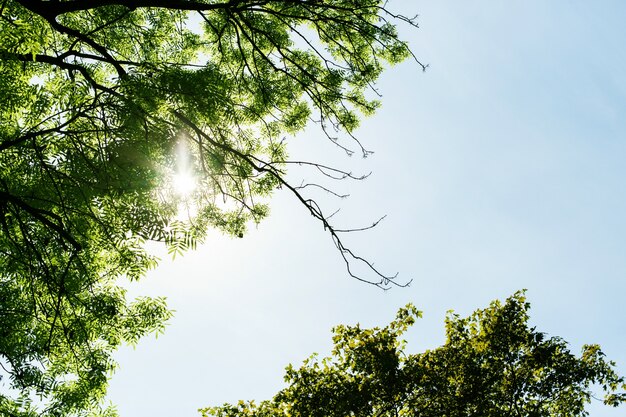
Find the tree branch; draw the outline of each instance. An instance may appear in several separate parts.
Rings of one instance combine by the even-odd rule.
[[[121,96],[112,89],[102,85],[93,78],[87,69],[81,65],[66,62],[60,57],[56,57],[40,54],[21,54],[4,51],[0,51],[0,58],[3,59],[12,60],[11,59],[23,62],[39,62],[51,64],[63,69],[70,71],[78,71],[94,89],[103,91],[119,97]]]
[[[327,216],[325,216],[315,201],[305,198],[298,190],[298,189],[287,182],[280,173],[269,164],[257,164],[258,159],[242,152],[224,143],[219,142],[208,135],[193,122],[179,111],[173,110],[172,112],[176,118],[180,120],[186,126],[193,130],[195,134],[204,139],[212,145],[228,153],[245,162],[258,172],[262,172],[272,176],[284,187],[292,192],[301,203],[306,207],[310,214],[321,222],[325,230],[330,234],[335,245],[339,251],[345,263],[349,275],[357,280],[377,286],[384,289],[388,288],[390,284],[401,287],[408,286],[411,281],[401,284],[395,281],[397,274],[390,276],[383,274],[364,258],[354,253],[352,250],[345,246],[338,233],[348,231],[346,230],[337,230],[331,225]],[[376,282],[363,278],[352,271],[350,260],[356,261],[363,264],[379,278]],[[381,219],[368,228],[374,227]]]
[[[0,201],[8,202],[28,213],[49,228],[58,233],[61,237],[72,245],[75,249],[80,250],[82,249],[82,245],[66,230],[60,217],[56,214],[46,210],[34,207],[18,197],[4,191],[0,191]],[[55,219],[57,223],[51,221],[48,217]]]

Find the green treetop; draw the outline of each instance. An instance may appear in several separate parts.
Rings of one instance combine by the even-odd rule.
[[[593,389],[604,392],[604,403],[614,407],[626,401],[626,385],[623,378],[615,374],[614,363],[607,361],[598,345],[584,345],[580,357],[571,353],[565,341],[557,337],[549,337],[528,325],[529,306],[521,292],[501,303],[497,301],[465,318],[450,313],[446,321],[447,340],[441,347],[416,354],[404,353],[406,343],[399,338],[422,314],[410,305],[400,310],[395,320],[383,328],[363,329],[359,326],[337,326],[334,330],[332,356],[320,360],[314,355],[298,369],[288,365],[285,378],[288,386],[270,400],[259,403],[245,402],[200,410],[204,417],[337,417],[356,416],[399,417],[571,417],[586,416],[585,406],[594,398]]]

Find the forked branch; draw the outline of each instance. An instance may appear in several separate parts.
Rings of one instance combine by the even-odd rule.
[[[215,147],[245,162],[257,172],[269,175],[276,179],[281,187],[288,189],[313,217],[322,223],[324,229],[329,235],[344,261],[348,274],[354,279],[374,285],[383,289],[387,289],[391,286],[406,287],[412,282],[399,283],[396,279],[399,274],[389,275],[385,274],[378,269],[369,261],[356,253],[345,245],[340,235],[342,233],[366,230],[375,227],[384,217],[379,219],[371,225],[366,227],[350,229],[338,229],[329,222],[330,216],[326,216],[315,201],[307,198],[300,192],[299,187],[291,184],[285,179],[284,175],[271,164],[267,163],[258,163],[259,159],[250,155],[246,154],[223,142],[217,141],[205,132],[190,119],[178,111],[173,111],[174,116],[201,138]],[[354,271],[353,262],[364,265],[373,275],[373,279],[366,278]],[[323,166],[323,170],[331,168]],[[307,164],[314,165],[312,162]],[[358,179],[361,177],[353,177]]]

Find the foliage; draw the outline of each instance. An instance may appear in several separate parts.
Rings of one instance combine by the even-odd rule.
[[[528,325],[529,305],[519,291],[503,303],[496,301],[484,310],[478,310],[465,319],[451,313],[446,320],[447,341],[441,347],[416,354],[405,354],[405,342],[399,339],[421,314],[411,304],[400,310],[395,320],[383,328],[363,329],[359,326],[337,326],[334,330],[332,356],[320,360],[314,355],[298,369],[288,365],[285,378],[288,385],[271,400],[259,403],[245,402],[200,410],[203,417],[312,416],[459,416],[519,416],[530,417],[583,416],[585,404],[591,400],[593,387],[604,390],[604,404],[615,406],[626,401],[625,380],[614,372],[614,363],[607,361],[598,345],[585,345],[579,358],[571,353],[565,341],[557,337],[549,337]]]
[[[289,190],[328,231],[353,276],[383,286],[393,283],[393,276],[383,275],[341,243],[340,234],[316,202],[286,180],[286,167],[310,168],[329,178],[360,178],[342,170],[314,162],[288,160],[284,137],[302,130],[309,120],[317,121],[326,137],[350,154],[350,142],[366,156],[367,152],[352,135],[361,114],[371,114],[379,104],[368,96],[384,66],[412,56],[406,44],[398,39],[392,20],[414,24],[413,20],[390,12],[381,0],[61,0],[1,0],[0,9],[0,177],[0,377],[20,394],[0,393],[0,415],[48,415],[87,414],[103,396],[107,377],[115,366],[109,354],[122,342],[133,342],[146,333],[162,330],[168,314],[162,299],[126,302],[119,278],[138,279],[157,262],[143,247],[147,239],[166,243],[174,255],[194,246],[211,226],[240,237],[249,221],[260,221],[269,212],[264,201],[278,186]],[[184,168],[194,175],[198,186],[190,196],[180,196],[167,179]],[[176,150],[181,142],[189,148],[189,167],[177,166]],[[364,278],[351,272],[350,263],[364,262],[375,278]],[[337,130],[345,133],[344,139],[337,139]]]

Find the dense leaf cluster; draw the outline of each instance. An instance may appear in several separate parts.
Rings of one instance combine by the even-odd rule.
[[[287,188],[328,231],[346,263],[364,261],[342,245],[339,234],[316,203],[286,181],[285,168],[291,164],[316,169],[325,176],[348,179],[349,173],[308,161],[288,161],[283,137],[301,130],[310,119],[318,122],[326,136],[348,152],[351,145],[366,154],[358,141],[338,142],[335,131],[342,130],[349,140],[361,114],[370,114],[379,105],[367,95],[386,63],[396,63],[411,55],[406,45],[397,38],[395,27],[387,19],[412,23],[410,19],[390,13],[381,0],[60,0],[1,0],[0,5],[0,285],[0,378],[20,395],[0,392],[0,414],[9,416],[86,414],[102,397],[112,368],[111,353],[122,341],[133,342],[146,333],[162,330],[169,315],[162,300],[141,299],[129,304],[118,281],[121,277],[137,279],[157,262],[143,247],[147,240],[166,242],[174,254],[194,246],[211,226],[240,237],[249,221],[258,221],[269,212],[263,200],[277,187]],[[188,146],[190,166],[198,184],[193,193],[183,199],[168,180],[177,170],[175,150],[182,141]],[[388,284],[390,279],[372,268],[375,284]]]
[[[446,321],[447,340],[441,347],[416,354],[405,354],[405,342],[399,339],[421,314],[411,304],[400,310],[395,320],[383,328],[363,329],[359,326],[337,326],[334,330],[332,356],[320,360],[314,355],[299,368],[287,366],[285,379],[288,385],[271,400],[259,403],[245,402],[200,410],[204,417],[262,417],[276,416],[309,417],[382,416],[459,417],[477,416],[486,417],[570,417],[586,415],[585,406],[592,398],[592,389],[605,392],[604,403],[614,407],[626,401],[626,385],[623,378],[615,374],[614,363],[607,361],[597,345],[584,345],[580,357],[571,353],[565,341],[557,337],[549,337],[528,325],[529,306],[522,293],[517,293],[502,303],[497,301],[465,318],[450,313]]]

